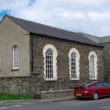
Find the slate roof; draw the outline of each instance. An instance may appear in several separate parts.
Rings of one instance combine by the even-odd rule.
[[[22,19],[14,17],[7,15],[5,15],[17,24],[29,32],[32,33],[43,35],[56,38],[68,40],[80,43],[91,45],[101,47],[100,45],[96,43],[82,35],[78,33],[68,31],[61,29],[60,29],[53,27],[45,25],[38,23],[34,23],[36,22],[29,21]]]

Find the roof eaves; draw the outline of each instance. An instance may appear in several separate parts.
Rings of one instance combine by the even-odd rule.
[[[99,44],[92,44],[83,42],[77,41],[73,40],[75,41],[64,38],[60,38],[53,36],[46,35],[37,33],[30,32],[30,34],[34,34],[44,36],[54,38],[59,39],[63,40],[61,39],[65,40],[78,43],[85,45],[95,46],[96,47],[103,48],[105,47]]]

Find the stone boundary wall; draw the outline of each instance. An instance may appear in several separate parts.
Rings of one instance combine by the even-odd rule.
[[[73,89],[67,89],[65,90],[55,90],[45,91],[41,91],[41,98],[44,99],[49,99],[60,98],[64,97],[62,98],[72,96],[74,97],[73,93]]]
[[[29,95],[33,96],[32,97],[37,99],[40,98],[40,94],[41,94],[40,90],[40,86],[39,79],[35,76],[29,76],[31,77],[27,76],[29,77],[25,76],[27,77],[0,77],[0,93],[16,94]]]
[[[64,97],[73,96],[73,89],[55,90],[50,89],[49,91],[41,91],[41,87],[40,80],[39,78],[33,75],[34,76],[18,77],[1,77],[0,80],[0,93],[15,94],[29,95],[33,97],[35,99],[51,99]]]

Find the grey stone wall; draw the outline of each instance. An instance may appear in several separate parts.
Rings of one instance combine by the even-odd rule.
[[[105,81],[106,81],[110,82],[110,36],[106,36],[108,37],[104,37],[100,38],[101,40],[100,44],[104,46],[103,52],[103,56],[104,68],[104,77]]]
[[[89,81],[89,65],[88,56],[90,51],[95,51],[97,53],[98,57],[98,79],[102,80],[103,78],[103,69],[102,52],[102,48],[97,47],[88,45],[86,45],[78,43],[65,40],[62,40],[54,38],[49,38],[45,36],[41,36],[33,34],[31,38],[33,39],[32,42],[33,47],[33,51],[32,53],[33,55],[32,60],[33,58],[32,66],[33,70],[35,70],[39,71],[40,74],[41,72],[41,91],[61,90],[71,89],[75,86]],[[55,81],[45,81],[44,78],[44,66],[43,53],[43,49],[46,44],[51,44],[55,46],[57,50],[58,54],[57,61],[57,80]],[[69,50],[72,48],[77,48],[80,54],[80,80],[76,81],[74,81],[70,80],[69,75],[69,60],[68,56]]]
[[[64,96],[69,97],[71,96],[74,97],[73,94],[73,89],[67,89],[65,90],[57,90],[51,91],[53,90],[49,91],[42,91],[41,94],[41,98],[44,99],[51,99],[49,98],[53,99],[51,98],[57,98],[66,97]]]
[[[31,95],[32,97],[37,99],[41,97],[41,92],[40,87],[41,89],[40,85],[41,86],[39,82],[40,82],[40,76],[32,75],[33,76],[28,77],[30,76],[24,77],[4,77],[0,78],[0,93],[16,94],[18,94]]]
[[[100,44],[104,46],[103,52],[103,56],[104,68],[104,79],[105,81],[109,81],[110,83],[110,42],[104,42],[106,43],[102,43]]]

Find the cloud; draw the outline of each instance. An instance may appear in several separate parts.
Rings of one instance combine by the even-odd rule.
[[[78,32],[78,31],[92,34],[97,35],[103,35],[110,34],[109,27],[110,29],[110,25],[109,21],[110,17],[109,11],[110,13],[110,0],[14,0],[14,2],[11,0],[0,0],[0,5],[1,3],[0,10],[0,11],[5,10],[11,10],[9,11],[10,15],[34,21],[53,26],[69,30]]]
[[[90,12],[89,11],[88,16],[92,21],[100,22],[104,21],[105,23],[106,19],[108,22],[110,19],[110,13],[108,12],[101,12],[103,13],[99,12]]]

